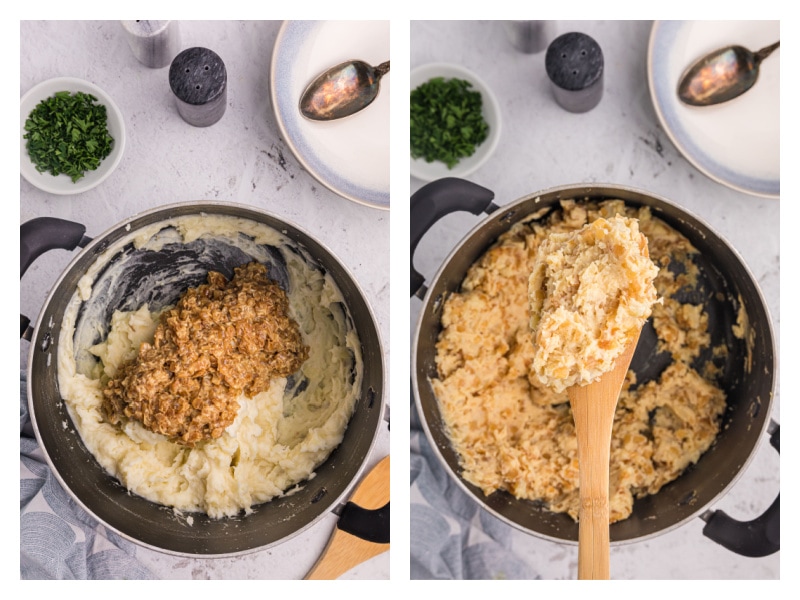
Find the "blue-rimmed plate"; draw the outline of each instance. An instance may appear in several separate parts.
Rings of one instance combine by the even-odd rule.
[[[710,178],[738,191],[762,197],[780,198],[780,49],[762,63],[758,80],[752,89],[736,99],[712,107],[691,107],[680,103],[676,92],[679,79],[688,66],[706,53],[728,45],[741,45],[755,51],[780,39],[780,21],[655,21],[651,32],[648,53],[648,80],[652,99],[660,122],[674,144],[689,162]]]
[[[389,106],[391,71],[381,79],[381,90],[375,101],[362,111],[344,119],[327,122],[310,121],[299,112],[299,99],[306,86],[322,71],[346,60],[357,59],[377,65],[390,59],[389,21],[286,21],[281,27],[276,40],[272,58],[270,78],[272,104],[280,130],[299,162],[322,184],[341,196],[365,205],[382,209],[389,209]]]

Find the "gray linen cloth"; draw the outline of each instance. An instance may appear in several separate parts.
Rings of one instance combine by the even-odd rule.
[[[24,580],[41,579],[156,579],[154,575],[136,559],[137,545],[107,529],[81,508],[61,486],[49,467],[33,432],[28,412],[26,372],[21,371],[20,398],[20,578]]]
[[[410,470],[411,489],[410,496],[410,573],[411,579],[539,579],[537,575],[512,549],[512,528],[485,510],[455,483],[433,451],[420,423],[419,417],[412,397],[411,405]]]

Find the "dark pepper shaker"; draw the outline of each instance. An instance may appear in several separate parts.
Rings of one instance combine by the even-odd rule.
[[[171,63],[169,74],[169,83],[176,100],[178,112],[185,121],[197,127],[205,127],[214,124],[223,116],[226,107],[227,87],[227,75],[225,66],[221,58],[214,52],[206,48],[194,47],[180,52]]]
[[[578,113],[589,111],[599,103],[603,94],[603,82],[604,60],[601,48],[594,39],[584,33],[570,32],[557,37],[548,47],[545,58],[546,71],[551,81],[554,95],[558,104],[567,111]]]

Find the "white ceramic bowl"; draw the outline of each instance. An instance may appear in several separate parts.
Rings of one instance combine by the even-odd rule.
[[[465,177],[480,168],[489,158],[496,148],[501,134],[501,117],[500,108],[495,96],[489,87],[476,75],[467,69],[458,65],[443,63],[431,63],[412,69],[410,77],[410,87],[412,91],[420,85],[435,77],[454,78],[469,81],[474,89],[481,93],[483,102],[483,115],[489,127],[488,138],[477,147],[474,155],[461,159],[452,169],[439,161],[428,162],[423,159],[410,159],[410,172],[412,176],[425,181],[431,181],[445,177]]]
[[[122,114],[110,96],[97,86],[81,79],[68,77],[60,77],[41,82],[28,91],[20,100],[20,110],[21,129],[20,138],[20,165],[21,175],[34,186],[46,192],[59,195],[68,195],[84,192],[98,185],[108,177],[120,162],[126,142],[124,122]],[[29,156],[26,146],[25,133],[25,123],[32,110],[42,101],[60,91],[81,92],[90,94],[97,98],[97,102],[106,106],[108,131],[114,140],[112,151],[100,164],[97,169],[88,172],[74,184],[69,176],[62,174],[54,176],[47,172],[38,172]]]

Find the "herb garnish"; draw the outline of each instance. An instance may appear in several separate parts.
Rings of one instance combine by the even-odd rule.
[[[482,97],[479,91],[473,90],[470,82],[456,78],[435,77],[411,91],[410,101],[411,133],[410,146],[412,158],[422,158],[429,162],[437,160],[446,164],[451,170],[461,159],[472,155],[478,146],[487,139],[489,127],[482,115]]]
[[[39,172],[49,172],[55,176],[62,173],[70,176],[74,183],[84,176],[85,172],[97,169],[102,160],[110,154],[114,141],[107,129],[107,114],[105,105],[95,103],[98,99],[89,93],[61,91],[42,101],[33,109],[25,123],[27,147],[30,158]]]

